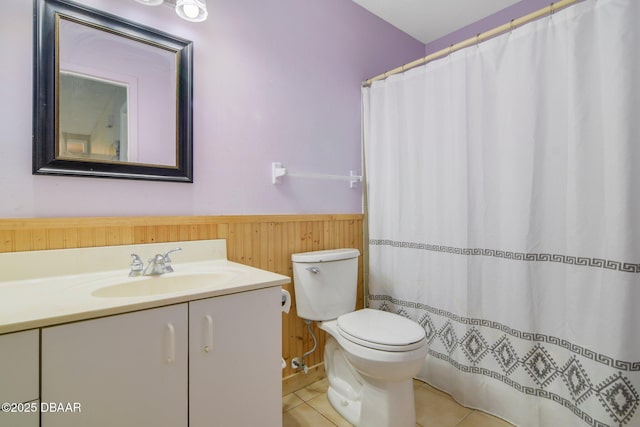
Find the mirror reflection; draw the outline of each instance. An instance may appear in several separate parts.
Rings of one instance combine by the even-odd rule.
[[[129,162],[167,166],[177,166],[176,133],[176,63],[175,52],[125,37],[88,25],[64,18],[59,20],[59,137],[57,151],[60,159],[80,157],[88,160]],[[89,151],[70,156],[64,133],[75,135],[92,135],[88,143]],[[131,126],[116,126],[123,121]],[[127,119],[129,110],[133,114]]]
[[[99,79],[74,73],[61,71],[59,78],[60,103],[59,116],[58,158],[77,159],[89,159],[105,161],[120,161],[124,162],[136,159],[129,156],[128,113],[128,88],[126,84]]]

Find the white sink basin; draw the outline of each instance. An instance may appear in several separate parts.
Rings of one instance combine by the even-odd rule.
[[[172,293],[190,291],[201,288],[213,287],[226,284],[237,277],[237,273],[224,271],[222,272],[198,273],[187,274],[168,273],[156,276],[146,276],[131,278],[126,278],[116,284],[112,284],[99,288],[92,292],[91,296],[108,298],[152,296]]]

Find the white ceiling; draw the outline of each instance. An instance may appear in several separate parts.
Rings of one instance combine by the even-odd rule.
[[[379,17],[420,41],[426,44],[488,16],[505,8],[519,2],[519,0],[352,0]]]

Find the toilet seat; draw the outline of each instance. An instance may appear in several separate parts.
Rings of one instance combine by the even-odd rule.
[[[414,350],[424,346],[426,339],[425,331],[420,325],[406,318],[392,313],[370,309],[364,309],[340,315],[337,320],[337,330],[342,337],[356,344],[373,349],[392,352],[402,352]]]

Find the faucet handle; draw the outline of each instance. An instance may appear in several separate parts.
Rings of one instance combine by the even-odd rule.
[[[181,251],[182,249],[181,247],[177,247],[166,252],[162,255],[163,259],[163,268],[165,272],[169,273],[174,271],[171,265],[171,258],[170,260],[169,254],[177,251]]]
[[[180,247],[179,247],[169,250],[163,254],[163,259],[164,257],[165,262],[171,262],[170,257],[169,259],[169,254],[175,252],[180,251],[183,249]]]
[[[131,270],[129,274],[130,277],[133,277],[141,275],[144,268],[144,267],[143,263],[141,259],[137,254],[133,253],[130,255],[134,258],[133,259],[130,266]]]

